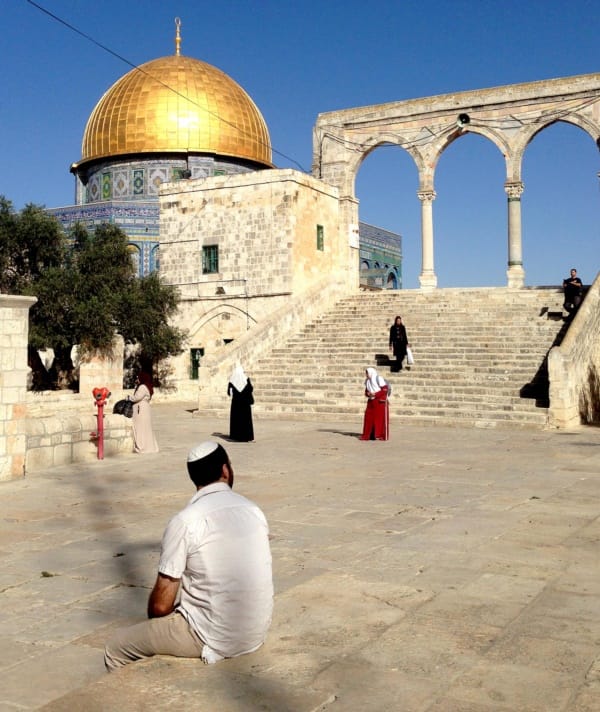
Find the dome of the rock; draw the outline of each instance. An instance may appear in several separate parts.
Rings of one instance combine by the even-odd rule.
[[[269,133],[262,115],[248,94],[224,72],[200,60],[177,54],[152,60],[130,71],[116,82],[102,97],[91,114],[85,129],[82,144],[82,158],[71,169],[76,171],[85,165],[112,158],[145,154],[158,154],[213,155],[250,162],[258,167],[272,167],[272,155]]]

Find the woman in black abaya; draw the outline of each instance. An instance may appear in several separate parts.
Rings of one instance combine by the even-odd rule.
[[[389,347],[396,358],[396,362],[391,365],[391,371],[396,372],[402,370],[402,363],[407,354],[408,340],[406,329],[402,321],[401,316],[396,316],[394,322],[390,328],[389,337]]]
[[[230,413],[230,439],[242,442],[249,442],[254,440],[254,436],[251,407],[254,403],[253,392],[253,386],[239,363],[234,369],[229,380],[227,393],[232,397]]]

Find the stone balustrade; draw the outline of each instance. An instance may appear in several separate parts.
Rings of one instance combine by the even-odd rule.
[[[600,273],[598,273],[561,344],[552,348],[548,356],[548,368],[550,387],[549,393],[550,398],[549,425],[559,428],[577,428],[581,423],[590,424],[600,422]]]

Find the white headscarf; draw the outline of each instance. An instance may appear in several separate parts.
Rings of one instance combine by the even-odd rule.
[[[373,394],[379,391],[386,385],[386,380],[379,376],[375,368],[370,367],[366,369],[367,377],[365,381],[365,390]]]
[[[240,363],[238,362],[235,367],[233,371],[229,380],[236,390],[241,393],[244,389],[247,383],[248,379]]]

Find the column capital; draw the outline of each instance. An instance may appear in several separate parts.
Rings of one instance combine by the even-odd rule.
[[[521,181],[506,181],[504,185],[505,192],[507,193],[509,200],[513,199],[519,200],[521,196],[524,191],[524,183]]]
[[[436,194],[435,190],[431,189],[432,190],[418,190],[417,193],[418,198],[423,202],[428,201],[432,202],[436,198]]]

